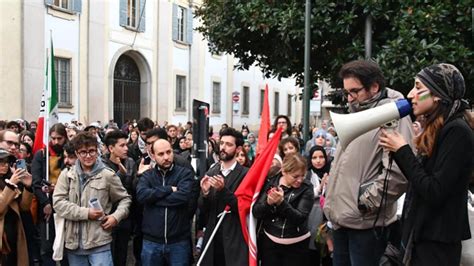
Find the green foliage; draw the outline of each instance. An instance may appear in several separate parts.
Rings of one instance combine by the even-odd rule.
[[[345,62],[364,57],[365,18],[370,14],[373,18],[373,35],[372,54],[383,70],[389,86],[406,94],[413,87],[413,78],[422,68],[435,63],[444,62],[455,64],[463,73],[467,84],[468,98],[474,99],[474,92],[470,89],[474,82],[474,47],[472,37],[472,18],[471,9],[474,4],[474,0],[446,1],[433,0],[415,1],[404,0],[398,1],[367,0],[337,1],[318,0],[312,2],[311,31],[311,65],[312,81],[323,79],[329,81],[333,87],[340,87],[341,83],[337,76],[338,71]],[[303,85],[304,63],[304,26],[305,0],[205,0],[196,13],[203,23],[198,29],[210,43],[210,50],[214,53],[230,53],[240,60],[236,69],[247,69],[253,64],[258,65],[268,77],[295,77],[299,85]]]

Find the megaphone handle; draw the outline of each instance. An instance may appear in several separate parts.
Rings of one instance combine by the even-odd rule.
[[[398,118],[388,122],[381,126],[383,127],[383,128],[389,132],[393,132],[396,127],[397,129],[399,122]]]

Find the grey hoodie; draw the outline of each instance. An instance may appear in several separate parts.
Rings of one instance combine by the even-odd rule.
[[[112,241],[111,231],[104,230],[101,226],[101,221],[95,220],[89,220],[88,216],[89,212],[89,200],[92,198],[97,198],[103,207],[104,213],[113,216],[119,222],[128,216],[131,203],[131,198],[124,188],[120,179],[112,170],[108,168],[98,159],[90,173],[84,173],[78,159],[75,166],[63,171],[58,179],[53,195],[53,207],[57,214],[65,218],[65,229],[64,234],[65,244],[65,248],[81,253],[97,252],[97,248],[103,249],[108,248],[108,244]],[[116,207],[112,213],[114,204]]]

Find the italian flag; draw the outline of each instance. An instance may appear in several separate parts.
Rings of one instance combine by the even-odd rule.
[[[58,95],[57,84],[55,75],[54,58],[54,52],[52,38],[51,40],[49,57],[47,59],[46,77],[42,95],[40,110],[40,114],[38,119],[38,123],[34,145],[33,149],[33,153],[35,153],[39,150],[47,146],[49,139],[49,128],[53,125],[58,122]]]

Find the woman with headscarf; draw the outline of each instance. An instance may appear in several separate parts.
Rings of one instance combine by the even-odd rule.
[[[425,120],[421,134],[415,137],[417,156],[412,151],[404,138],[397,132],[388,132],[383,129],[380,138],[380,145],[393,153],[393,158],[404,174],[409,183],[402,216],[403,227],[401,251],[404,255],[403,259],[404,265],[459,265],[462,247],[461,241],[471,237],[470,233],[467,206],[467,189],[473,163],[473,152],[474,138],[472,130],[468,123],[471,118],[467,116],[466,110],[468,106],[462,98],[465,92],[465,86],[464,79],[461,73],[455,66],[448,64],[436,64],[422,70],[415,76],[415,85],[408,95],[413,105],[413,112],[415,116],[424,116]]]
[[[252,159],[255,157],[256,153],[257,144],[257,140],[254,133],[250,132],[248,135],[247,139],[250,145],[251,150],[251,154],[253,158]]]
[[[319,130],[314,131],[313,136],[306,144],[305,151],[306,151],[306,155],[308,155],[308,152],[313,146],[318,145],[324,147],[326,146],[327,133],[326,131],[322,129],[317,129]]]
[[[251,145],[248,140],[244,140],[243,149],[245,152],[250,161],[250,165],[251,165],[255,157],[255,153]]]
[[[320,199],[323,189],[323,185],[330,169],[330,162],[324,147],[317,145],[311,148],[308,154],[307,161],[308,159],[308,170],[305,178],[312,183],[314,190],[314,203],[308,219],[308,225],[311,235],[309,245],[311,265],[320,265],[320,259],[321,250],[315,245],[315,241],[319,227],[323,221],[323,214],[320,203]]]
[[[336,149],[336,140],[333,136],[332,134],[327,133],[326,135],[326,139],[325,148],[329,162],[333,162],[332,161],[335,155]]]

